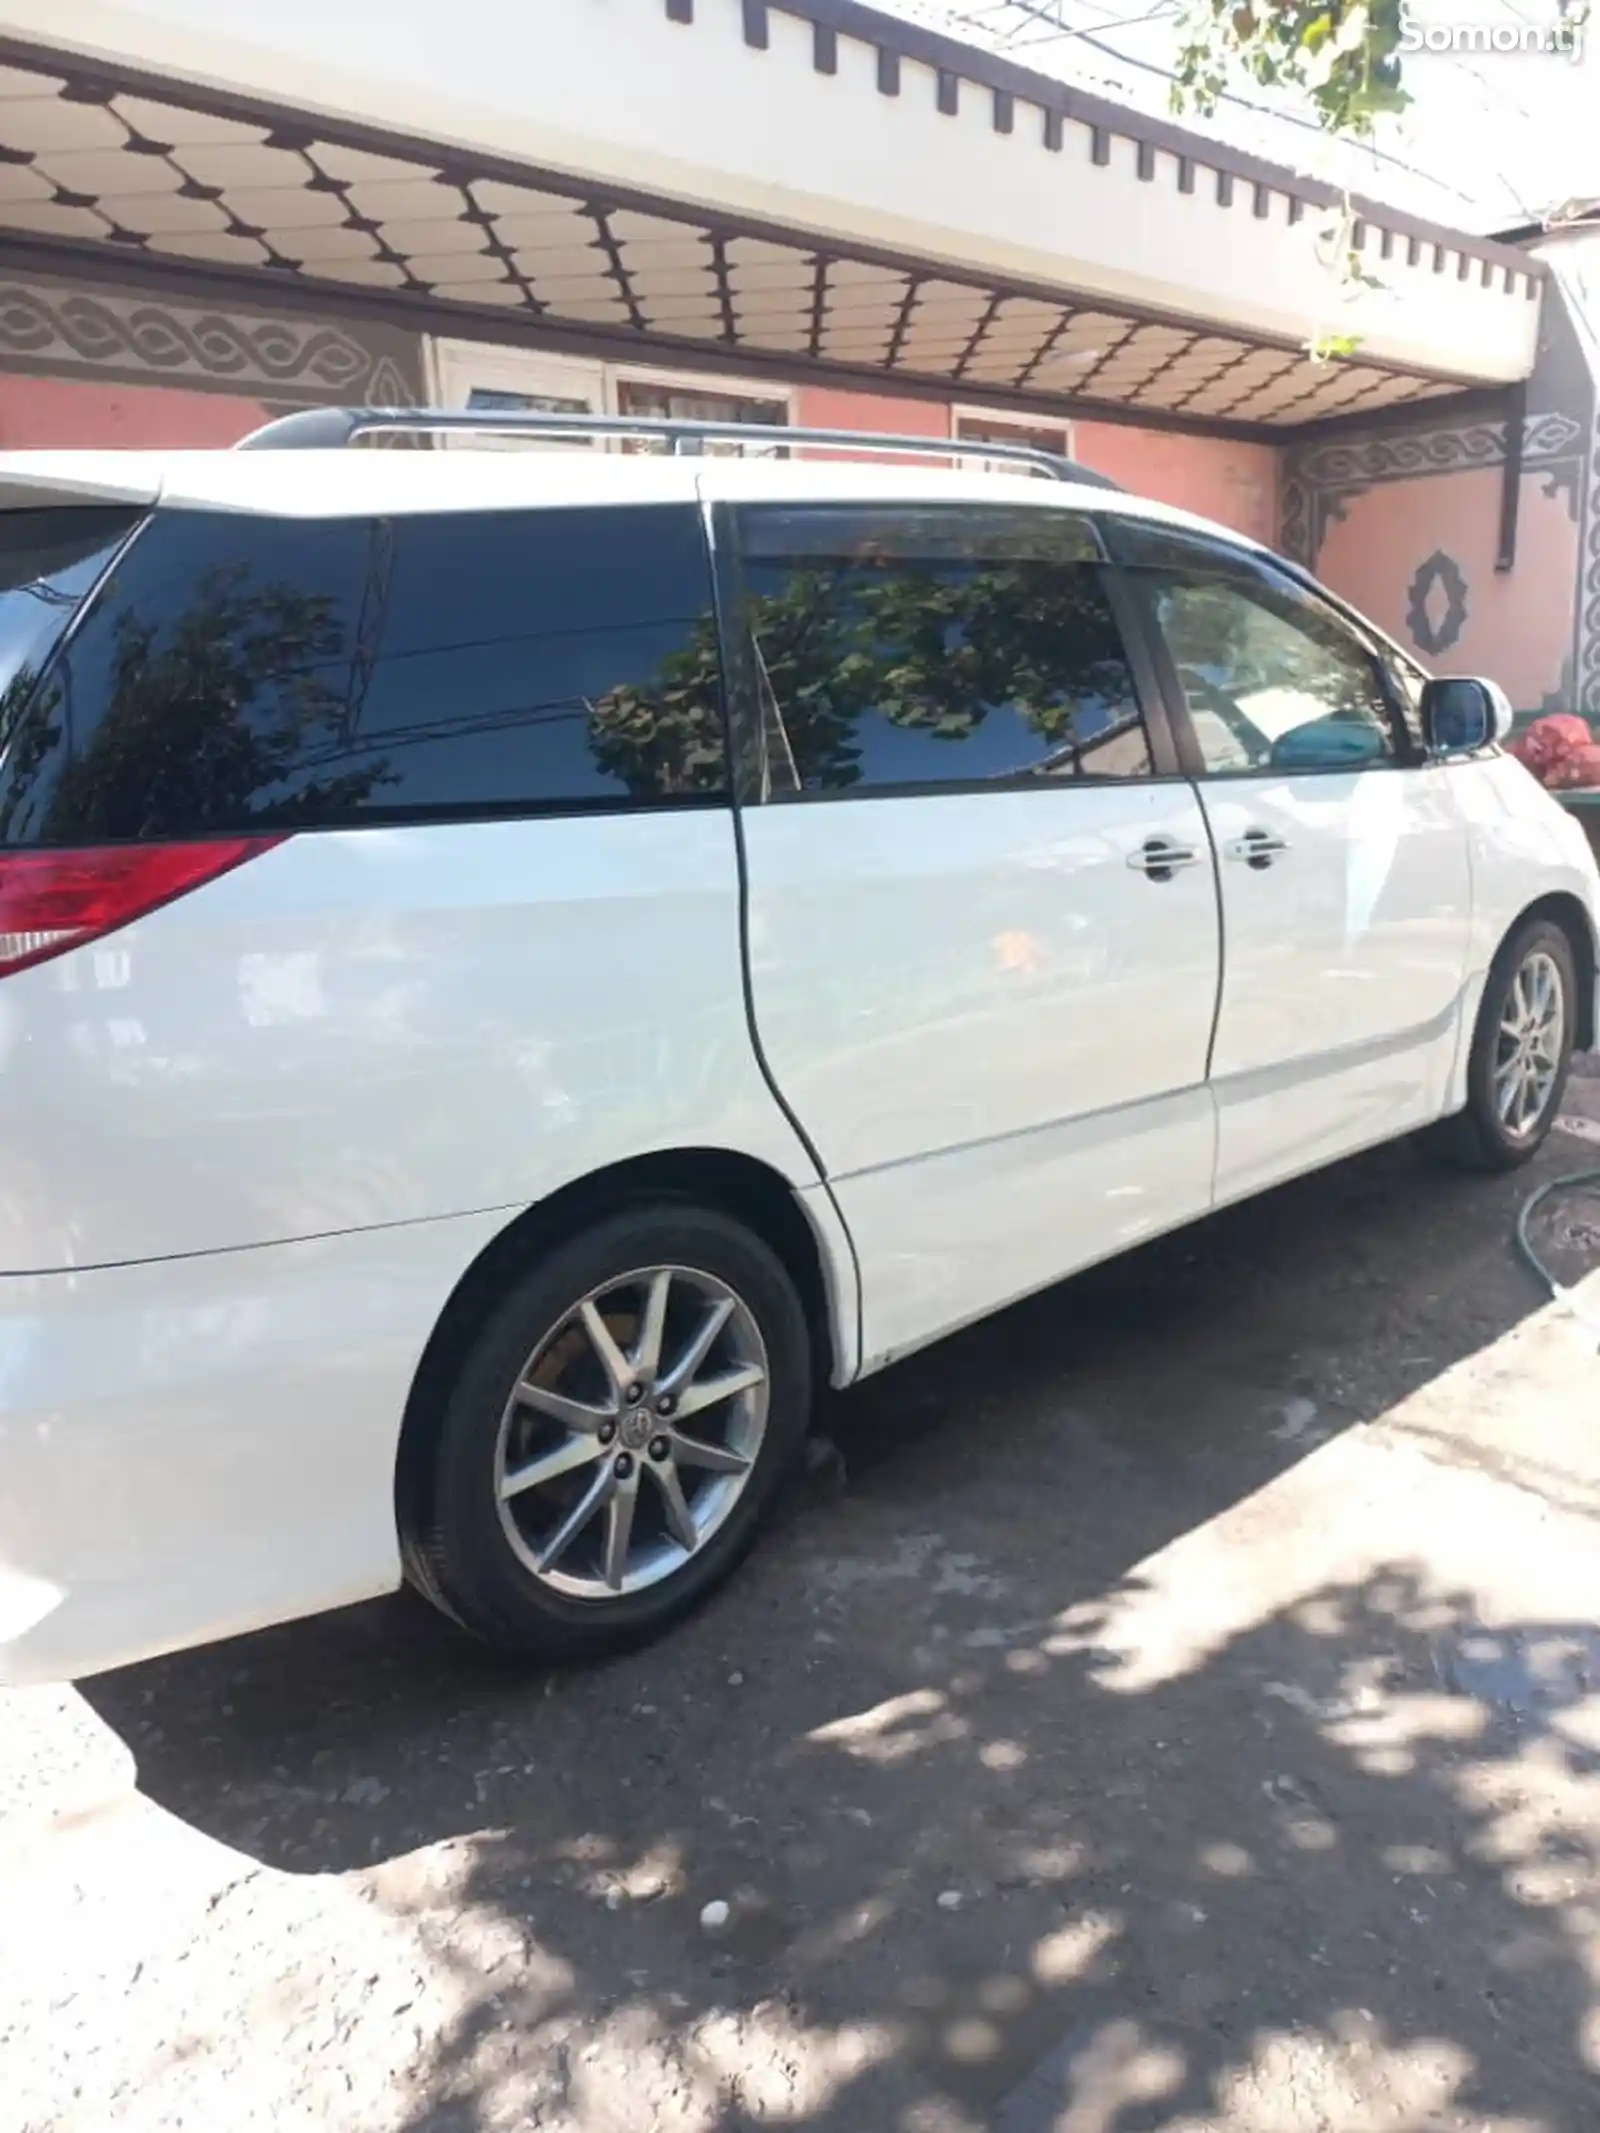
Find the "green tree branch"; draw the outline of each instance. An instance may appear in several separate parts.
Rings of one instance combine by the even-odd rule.
[[[1303,97],[1326,136],[1369,140],[1379,119],[1401,113],[1411,101],[1402,79],[1403,0],[1305,0],[1305,4],[1274,5],[1258,0],[1184,0],[1172,101],[1174,110],[1210,116],[1231,83],[1240,79]],[[1362,289],[1380,286],[1363,268],[1352,241],[1355,211],[1347,191],[1316,240],[1338,296],[1349,301]],[[1306,344],[1314,362],[1353,355],[1361,337],[1316,329]]]

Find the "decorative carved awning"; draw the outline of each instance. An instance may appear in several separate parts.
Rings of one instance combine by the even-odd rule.
[[[23,274],[0,273],[0,364],[68,376],[232,394],[272,405],[415,405],[423,396],[417,337],[380,320],[329,318],[230,297],[225,307],[178,292],[155,293],[117,284],[115,279],[34,271]]]
[[[174,284],[174,275],[224,280],[259,303],[352,309],[420,330],[669,356],[696,364],[934,391],[1223,433],[1280,436],[1334,416],[1408,407],[1484,383],[1483,372],[1367,358],[1313,364],[1298,341],[990,270],[934,259],[616,183],[313,112],[7,37],[0,44],[0,234],[14,266],[42,251]],[[1155,213],[1170,185],[1181,197],[1203,183],[1246,232],[1264,217],[1292,226],[1317,189],[1287,172],[1238,184],[1216,145],[1156,127],[1163,139],[1123,140],[1132,190]],[[1361,233],[1381,274],[1384,260],[1531,320],[1543,268],[1526,256],[1439,231],[1426,241],[1400,217]],[[807,23],[811,72],[838,71],[845,42],[873,33],[882,95],[901,96],[927,36],[842,0],[777,0],[742,11],[746,39],[764,58],[777,15]],[[993,130],[1009,134],[1028,117],[1046,159],[1081,151],[1089,174],[1114,161],[1105,112],[1045,78],[1006,70],[986,85]],[[962,79],[1002,64],[972,51],[965,76],[935,68],[938,109],[958,110]],[[684,0],[633,0],[637,7],[693,27],[696,10]],[[904,80],[891,38],[912,40]],[[1174,142],[1208,150],[1210,164],[1176,151]],[[694,36],[681,45],[685,65],[698,58]]]

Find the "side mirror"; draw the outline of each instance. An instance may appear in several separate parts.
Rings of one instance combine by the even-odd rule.
[[[1421,697],[1421,718],[1428,748],[1435,757],[1469,753],[1506,739],[1512,730],[1514,714],[1508,697],[1498,683],[1482,678],[1453,677],[1427,680]]]

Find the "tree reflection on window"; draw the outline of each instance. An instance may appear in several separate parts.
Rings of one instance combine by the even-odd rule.
[[[92,724],[74,718],[78,746],[56,780],[40,832],[46,842],[181,835],[241,823],[293,826],[355,809],[392,774],[381,755],[351,766],[345,729],[350,676],[347,639],[328,596],[253,578],[248,563],[238,562],[207,570],[175,617],[158,624],[129,606],[115,616],[95,689],[104,695]],[[79,662],[69,656],[40,707],[53,722],[51,698],[71,700]],[[27,782],[13,774],[6,808],[20,804]]]
[[[754,628],[803,789],[829,789],[868,783],[1048,774],[1138,775],[1149,769],[1133,688],[1117,627],[1096,574],[1087,566],[1028,560],[987,563],[982,567],[861,557],[820,568],[759,564],[752,572],[767,583],[754,602]]]
[[[1147,743],[1117,626],[1095,571],[1080,564],[1022,560],[969,565],[858,554],[847,558],[759,559],[746,567],[771,790],[842,791],[858,786],[1059,775],[1139,776],[1150,771]],[[595,706],[597,753],[633,789],[660,785],[715,750],[716,637],[709,617],[686,648],[665,661],[654,686],[615,691]]]

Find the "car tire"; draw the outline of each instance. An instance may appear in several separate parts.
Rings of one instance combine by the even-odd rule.
[[[584,1659],[646,1640],[688,1612],[729,1574],[747,1551],[803,1444],[811,1403],[811,1337],[795,1287],[777,1254],[738,1221],[690,1203],[658,1202],[612,1214],[549,1250],[511,1285],[466,1352],[415,1469],[405,1553],[414,1584],[464,1628],[500,1651],[540,1660]],[[714,1319],[719,1323],[700,1362],[682,1374]]]
[[[1420,1136],[1426,1152],[1453,1167],[1489,1172],[1509,1171],[1529,1161],[1543,1144],[1559,1112],[1573,1048],[1578,998],[1575,961],[1569,937],[1554,921],[1536,916],[1517,927],[1504,941],[1490,969],[1476,1023],[1468,1065],[1466,1107]],[[1559,1025],[1540,1021],[1538,1006],[1553,986],[1558,994]]]

